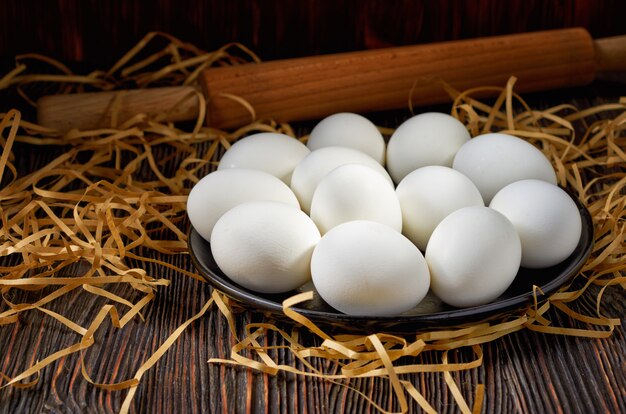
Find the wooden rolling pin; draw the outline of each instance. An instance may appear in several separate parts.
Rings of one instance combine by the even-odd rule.
[[[252,119],[248,109],[227,95],[239,96],[249,102],[255,110],[257,119],[271,118],[281,121],[291,121],[321,118],[336,112],[354,112],[361,113],[407,107],[410,90],[417,80],[412,99],[414,105],[441,103],[451,100],[441,87],[428,79],[439,78],[460,89],[486,85],[504,85],[511,74],[517,77],[516,91],[528,92],[583,85],[592,82],[597,72],[626,70],[626,36],[593,40],[585,29],[575,28],[418,45],[272,61],[261,63],[208,69],[201,75],[199,84],[208,100],[207,125],[220,128],[233,128],[249,123]],[[38,103],[39,124],[61,130],[86,129],[110,125],[110,109],[115,98],[119,100],[119,122],[139,113],[155,114],[167,111],[173,105],[194,92],[192,87],[169,87],[118,92],[105,92],[42,97]],[[185,100],[169,118],[173,121],[194,119],[198,112],[197,97]]]

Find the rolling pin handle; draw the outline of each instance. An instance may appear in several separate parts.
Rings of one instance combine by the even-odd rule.
[[[196,88],[187,86],[182,87],[167,87],[121,91],[101,92],[44,96],[38,100],[38,123],[43,126],[61,131],[67,131],[73,129],[86,130],[111,127],[113,105],[117,106],[117,125],[139,114],[145,114],[149,116],[155,116],[162,113],[168,113],[167,119],[171,122],[193,120],[198,116],[198,101]]]
[[[626,70],[626,36],[622,35],[623,36],[617,36],[599,39],[594,41],[594,47],[598,72],[613,72]]]

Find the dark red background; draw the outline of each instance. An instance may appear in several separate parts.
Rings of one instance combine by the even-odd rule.
[[[230,41],[238,41],[250,47],[264,59],[269,59],[428,42],[574,26],[585,26],[595,38],[626,33],[626,2],[618,0],[595,1],[587,0],[544,1],[538,0],[443,0],[437,1],[383,0],[217,0],[199,1],[177,0],[3,0],[0,4],[0,57],[9,58],[21,53],[38,52],[69,62],[84,62],[95,66],[110,65],[149,31],[165,31],[207,50],[212,50]]]

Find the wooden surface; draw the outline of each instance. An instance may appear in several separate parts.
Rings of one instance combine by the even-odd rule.
[[[577,28],[419,45],[263,62],[259,64],[222,67],[206,70],[201,78],[201,83],[209,99],[207,125],[230,128],[246,125],[251,119],[249,111],[229,96],[220,96],[225,93],[244,98],[255,110],[256,115],[260,120],[272,117],[282,122],[318,119],[343,111],[360,113],[407,107],[407,91],[413,91],[411,98],[414,105],[436,104],[449,101],[449,95],[435,80],[442,79],[460,90],[487,85],[504,85],[512,73],[519,78],[516,88],[518,92],[545,90],[588,84],[595,78],[596,70],[593,41],[586,30]]]
[[[503,85],[513,73],[519,79],[515,86],[518,94],[589,84],[604,68],[598,64],[604,61],[613,70],[626,70],[626,57],[620,61],[622,49],[626,49],[626,35],[599,42],[603,47],[602,59],[596,59],[594,43],[586,29],[574,28],[473,39],[277,60],[253,64],[224,66],[206,69],[198,78],[207,98],[207,125],[217,128],[236,128],[248,124],[251,119],[250,110],[232,96],[242,98],[254,108],[257,119],[271,118],[283,122],[317,119],[342,111],[361,113],[407,107],[407,91],[411,91],[412,105],[421,105],[448,102],[449,95],[436,80],[441,79],[459,90],[489,85]],[[139,113],[156,114],[183,102],[168,118],[173,121],[194,120],[198,112],[198,103],[192,87],[169,87],[138,90],[45,96],[37,101],[38,123],[44,126],[64,131],[75,128],[84,130],[110,126],[114,101],[118,104],[118,125]],[[497,95],[496,90],[484,92],[480,97]]]
[[[164,112],[164,108],[177,108],[168,114],[168,119],[172,122],[197,119],[198,113],[198,101],[195,88],[188,86],[175,86],[140,90],[133,90],[76,94],[64,94],[43,96],[37,103],[37,121],[40,125],[63,131],[68,131],[73,128],[84,130],[95,129],[99,127],[110,127],[112,122],[111,115],[113,105],[118,99],[117,126],[139,113],[146,114],[153,116]]]
[[[524,331],[513,334],[483,346],[485,355],[482,367],[453,375],[471,406],[476,384],[485,383],[486,391],[483,413],[615,413],[626,412],[626,334],[622,326],[607,340],[550,336]],[[165,356],[144,376],[133,403],[132,412],[291,413],[342,412],[357,413],[373,411],[355,392],[320,380],[281,374],[273,377],[241,369],[206,363],[211,357],[228,358],[233,341],[226,322],[215,307],[206,316],[192,324]],[[137,319],[119,331],[111,327],[98,332],[95,345],[85,353],[86,368],[95,382],[114,382],[131,378],[141,364],[177,326],[197,312],[210,297],[210,289],[200,282],[162,268],[150,268],[149,273],[170,279],[172,285],[158,290],[155,301],[146,308],[144,323]],[[74,354],[46,368],[34,389],[0,389],[0,413],[35,413],[118,412],[126,393],[103,391],[87,383],[81,376],[78,355]],[[0,327],[0,371],[15,375],[37,360],[77,341],[77,337],[52,319],[29,311],[16,325]],[[616,100],[619,95],[626,95],[626,85],[599,81],[589,88],[564,90],[557,93],[527,96],[532,106],[537,107],[567,102],[582,108]],[[445,414],[459,411],[440,374],[418,374],[406,376],[437,410]],[[102,304],[96,297],[76,290],[65,300],[55,302],[49,307],[84,326],[88,323]],[[20,169],[36,168],[55,154],[55,149],[18,146],[15,151]],[[391,392],[386,382],[376,379],[353,380],[352,385],[386,407]],[[604,296],[604,314],[620,318],[625,324],[626,302],[621,289],[610,289]],[[374,115],[376,122],[394,126],[407,116],[406,112]],[[595,311],[595,295],[587,295],[572,308],[588,315]],[[236,318],[240,330],[246,322],[263,320],[258,314],[246,312]],[[163,258],[191,270],[192,266],[188,255]],[[451,361],[471,360],[470,351],[453,351],[450,355]],[[294,363],[283,350],[271,353],[279,363]],[[433,353],[417,357],[418,362],[435,362]],[[280,337],[270,335],[270,346],[284,343]],[[307,345],[320,344],[308,334],[303,339]],[[563,322],[561,315],[549,312],[557,323]],[[10,297],[15,303],[29,295]],[[411,411],[420,412],[414,402]],[[445,105],[434,109],[448,110]],[[299,129],[304,132],[309,124]]]

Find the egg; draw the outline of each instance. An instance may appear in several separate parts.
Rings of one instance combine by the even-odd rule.
[[[312,130],[308,139],[307,146],[311,151],[330,146],[337,146],[353,148],[369,155],[382,165],[384,165],[385,159],[385,142],[383,136],[374,124],[366,118],[360,115],[353,113],[338,113],[329,116],[320,121]]]
[[[582,230],[582,221],[578,208],[570,196],[562,189],[544,181],[531,179],[518,181],[505,187],[498,192],[490,203],[490,207],[498,211],[508,218],[516,228],[521,240],[522,250],[521,266],[531,268],[543,268],[555,265],[566,259],[576,248],[580,239]]]
[[[323,234],[341,223],[354,220],[370,220],[385,224],[399,232],[402,230],[402,214],[399,201],[392,187],[380,173],[367,166],[355,164],[347,164],[334,169],[321,180],[315,191],[312,199],[310,216]]]
[[[488,204],[496,193],[505,186],[519,180],[530,179],[542,180],[553,184],[557,183],[555,171],[549,161],[542,152],[531,144],[519,138],[510,135],[499,133],[491,133],[475,137],[461,147],[454,158],[453,167],[471,179],[480,191],[486,204]]]
[[[204,177],[191,189],[187,203],[187,213],[191,223],[197,232],[206,240],[210,240],[214,225],[222,215],[236,205],[249,201],[260,201],[264,200],[282,202],[298,208],[299,204],[296,197],[286,184],[274,176],[262,171],[246,169],[227,169],[213,172]]]
[[[512,283],[519,269],[521,257],[521,243],[515,227],[504,215],[490,208],[473,206],[460,209],[447,216],[435,229],[432,234],[426,250],[425,257],[431,273],[431,288],[438,297],[450,305],[458,307],[466,307],[486,304],[500,296]]]
[[[387,146],[387,168],[395,183],[399,183],[410,172],[424,166],[439,165],[451,167],[453,159],[458,149],[470,139],[469,133],[464,125],[454,117],[446,114],[433,112],[417,115],[403,122],[392,135]]]
[[[261,170],[277,177],[289,186],[291,179],[291,174],[296,166],[310,151],[305,145],[296,139],[280,133],[265,132],[251,135],[237,141],[223,154],[217,170],[236,168],[241,168]]]
[[[243,203],[227,211],[216,223],[210,240],[212,253],[217,265],[231,280],[248,289],[263,293],[281,293],[295,289],[310,280],[310,267],[312,251],[320,239],[320,233],[310,218],[298,208],[284,203],[267,201]]]
[[[384,168],[375,160],[371,157],[361,152],[354,149],[342,147],[324,147],[309,154],[297,165],[293,173],[291,183],[291,188],[296,195],[304,212],[309,213],[314,192],[321,180],[332,170],[342,165],[349,164],[359,164],[371,167],[380,174],[388,181],[390,186],[393,186],[393,182]]]
[[[387,225],[371,221],[357,220],[341,224],[328,231],[321,239],[314,250],[311,260],[311,272],[314,285],[320,296],[332,307],[346,314],[361,316],[387,316],[400,314],[413,308],[423,299],[428,291],[430,283],[429,271],[422,254],[408,239]]]
[[[451,213],[461,208],[469,206],[484,206],[481,194],[471,180],[457,171],[448,167],[440,166],[429,166],[418,169],[406,175],[395,190],[401,206],[403,223],[402,232],[407,237],[423,251],[425,250],[431,235],[433,231],[442,220]]]

